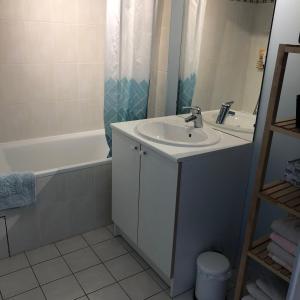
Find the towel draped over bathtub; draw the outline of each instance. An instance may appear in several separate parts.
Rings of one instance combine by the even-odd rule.
[[[22,173],[18,173],[0,174],[0,210],[4,210],[7,209],[27,206],[36,202],[36,195],[35,190],[36,182],[35,175],[30,172],[24,172]]]

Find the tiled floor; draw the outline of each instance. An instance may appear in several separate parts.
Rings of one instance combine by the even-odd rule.
[[[112,227],[108,226],[68,239],[0,261],[0,299],[23,300],[98,300],[169,300],[167,293],[168,287],[136,252],[120,237],[114,238],[112,234]],[[178,300],[188,300],[193,299],[192,292],[175,298]]]

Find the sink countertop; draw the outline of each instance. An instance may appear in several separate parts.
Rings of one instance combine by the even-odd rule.
[[[161,121],[166,121],[174,123],[179,123],[185,124],[183,118],[179,116],[168,116],[166,117],[154,118],[142,120],[123,122],[110,124],[114,130],[117,130],[131,138],[147,146],[153,150],[158,152],[162,155],[174,161],[179,162],[189,159],[189,158],[207,153],[224,149],[250,144],[250,142],[234,136],[216,130],[217,134],[220,135],[220,141],[216,144],[208,146],[196,147],[192,147],[174,146],[155,142],[141,136],[136,130],[137,125],[143,122],[153,122],[154,120]],[[187,125],[193,127],[193,122],[191,122]],[[204,123],[204,127],[212,127]]]

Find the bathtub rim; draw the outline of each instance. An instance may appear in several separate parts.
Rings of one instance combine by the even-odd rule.
[[[70,140],[82,137],[86,137],[96,135],[105,135],[105,130],[103,129],[98,129],[96,130],[90,130],[86,131],[78,132],[63,134],[54,135],[43,137],[38,137],[34,138],[17,140],[13,141],[4,142],[0,142],[0,151],[3,147],[3,149],[20,146],[26,146],[35,144],[40,143],[51,142],[55,141]]]
[[[77,132],[64,134],[50,136],[33,138],[13,141],[5,142],[0,142],[0,151],[6,149],[24,146],[28,146],[41,143],[60,141],[70,140],[97,135],[101,136],[105,136],[105,129],[98,129],[96,130],[90,130],[81,132]],[[60,174],[72,172],[81,169],[79,170],[90,168],[97,166],[111,164],[112,158],[100,158],[102,159],[92,161],[88,161],[76,164],[69,165],[65,165],[57,168],[47,169],[39,171],[35,171],[29,170],[29,171],[34,173],[35,176],[39,178],[44,177]]]
[[[60,174],[69,173],[77,170],[81,170],[98,166],[111,164],[112,159],[111,158],[108,158],[99,160],[95,161],[92,161],[78,164],[63,166],[65,167],[49,169],[41,171],[35,171],[33,172],[36,177],[39,178],[56,175]]]

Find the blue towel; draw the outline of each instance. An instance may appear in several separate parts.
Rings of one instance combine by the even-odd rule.
[[[36,201],[35,188],[35,176],[33,173],[25,172],[23,173],[16,173],[4,174],[0,175],[0,210],[3,210],[13,208],[21,207],[29,205]]]

